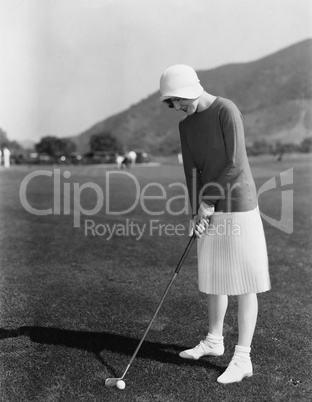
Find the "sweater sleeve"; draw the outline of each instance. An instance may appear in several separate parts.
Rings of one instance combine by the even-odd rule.
[[[233,103],[225,105],[219,110],[219,120],[224,142],[227,162],[225,167],[217,179],[214,183],[202,183],[203,187],[203,200],[209,205],[215,205],[220,198],[225,198],[227,193],[228,193],[242,172],[243,170],[243,158],[245,147],[244,132],[242,116],[237,107]],[[202,177],[205,178],[205,168]]]
[[[180,121],[179,129],[182,153],[184,170],[190,203],[192,211],[192,216],[197,215],[199,204],[199,190],[201,187],[201,175],[197,165],[192,155],[188,146],[187,141],[186,133],[183,129]]]

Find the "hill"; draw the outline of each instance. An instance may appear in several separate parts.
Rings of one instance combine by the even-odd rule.
[[[262,138],[272,143],[279,141],[283,143],[300,143],[304,138],[312,134],[312,39],[307,39],[258,60],[246,63],[230,64],[206,71],[198,71],[198,75],[204,88],[210,93],[232,99],[243,113],[247,145]],[[120,113],[110,117],[96,124],[86,131],[77,136],[71,138],[77,145],[79,152],[87,152],[90,136],[106,131],[111,133],[122,141],[127,149],[135,149],[139,148],[155,154],[169,154],[180,150],[178,130],[177,126],[184,114],[175,113],[159,102],[159,91]]]

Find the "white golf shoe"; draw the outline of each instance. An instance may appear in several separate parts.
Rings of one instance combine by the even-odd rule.
[[[224,351],[224,347],[223,343],[220,345],[213,347],[212,347],[208,345],[206,340],[202,340],[198,345],[191,349],[190,349],[180,352],[179,356],[186,359],[190,359],[197,360],[202,357],[205,356],[219,356],[223,355]]]
[[[253,374],[252,364],[250,360],[244,362],[234,357],[233,357],[229,365],[223,374],[217,378],[217,382],[222,384],[226,384],[238,382],[242,381],[244,377],[251,377]]]

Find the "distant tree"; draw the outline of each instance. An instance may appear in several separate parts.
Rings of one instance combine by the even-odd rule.
[[[300,146],[301,152],[306,153],[311,153],[312,151],[312,137],[307,137],[301,142]]]
[[[9,141],[8,146],[9,147],[11,151],[19,151],[23,150],[23,147],[16,141]]]
[[[20,144],[16,141],[10,141],[7,136],[6,132],[0,128],[0,148],[7,147],[12,151],[14,152],[22,150],[22,148]]]
[[[68,156],[69,155],[76,151],[76,145],[73,141],[69,139],[63,138],[64,139],[60,139],[62,146],[62,155]]]
[[[95,134],[91,136],[90,141],[90,148],[91,152],[96,152],[100,151],[107,152],[121,152],[122,148],[122,147],[118,140],[108,132],[104,132],[100,134]]]
[[[284,153],[293,153],[300,152],[300,145],[293,143],[285,143],[282,145],[282,149]]]
[[[35,145],[35,148],[38,153],[44,153],[50,156],[58,156],[62,155],[67,156],[72,153],[76,151],[76,146],[74,142],[69,139],[61,139],[57,137],[51,136],[47,136],[42,138],[40,142]]]
[[[249,155],[254,155],[267,154],[271,152],[271,147],[269,143],[263,139],[259,140],[254,141],[252,145],[247,147],[247,151]]]

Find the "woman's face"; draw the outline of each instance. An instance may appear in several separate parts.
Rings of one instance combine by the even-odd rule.
[[[164,101],[168,106],[170,108],[175,108],[176,111],[182,111],[188,115],[191,115],[195,113],[197,109],[198,105],[198,98],[194,99],[176,98],[171,98]]]

